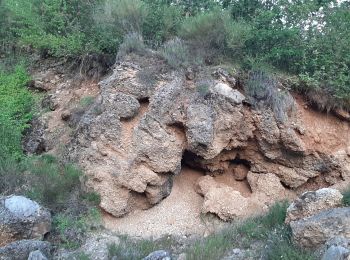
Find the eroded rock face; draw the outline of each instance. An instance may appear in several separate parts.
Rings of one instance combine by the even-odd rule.
[[[325,210],[342,206],[342,201],[343,195],[337,190],[329,188],[324,188],[316,191],[307,192],[303,194],[290,205],[287,210],[286,223],[290,223],[292,221],[296,221],[301,219],[306,218]]]
[[[10,196],[6,197],[0,198],[0,246],[3,246],[11,242],[22,239],[42,239],[43,236],[51,230],[51,215],[49,211],[31,200],[21,196]]]
[[[307,248],[316,248],[321,246],[328,240],[335,237],[340,236],[345,238],[350,239],[350,207],[346,208],[337,208],[323,211],[308,218],[303,219],[298,221],[294,221],[290,222],[290,224],[295,242],[301,246]]]
[[[153,82],[143,82],[139,75],[148,70],[159,67],[160,61],[155,56],[146,59],[129,57],[115,67],[113,74],[100,83],[100,94],[79,121],[69,146],[67,157],[76,160],[90,177],[87,186],[101,194],[101,207],[112,215],[120,217],[137,208],[145,209],[159,202],[171,193],[173,176],[180,173],[184,152],[191,154],[191,159],[186,162],[202,169],[210,175],[227,173],[239,181],[248,181],[253,194],[250,198],[241,197],[232,190],[225,188],[216,188],[215,192],[207,192],[206,195],[211,205],[219,205],[222,196],[234,196],[243,205],[263,194],[260,205],[268,204],[287,195],[287,190],[302,190],[309,180],[318,178],[330,185],[350,178],[349,167],[350,158],[344,150],[350,145],[345,143],[345,148],[338,146],[331,151],[321,148],[313,149],[312,132],[303,128],[303,120],[307,120],[297,108],[284,123],[276,119],[273,111],[269,108],[258,110],[244,104],[245,96],[226,82],[234,82],[221,73],[219,77],[207,75],[210,79],[207,92],[198,89],[202,75],[197,75],[195,79],[188,80],[183,73],[168,71],[160,71]],[[234,215],[240,215],[239,210],[229,216],[221,215],[224,219]],[[350,142],[350,138],[343,142]]]
[[[52,248],[50,243],[45,241],[31,240],[22,240],[20,241],[14,242],[7,245],[3,247],[0,247],[0,259],[3,260],[24,260],[28,259],[28,258],[32,260],[35,259],[39,259],[37,258],[30,258],[31,253],[36,251],[40,251],[44,257],[49,258],[50,258],[51,254],[51,250]]]

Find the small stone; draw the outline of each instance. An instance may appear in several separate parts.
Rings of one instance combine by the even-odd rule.
[[[61,115],[61,119],[64,121],[66,121],[70,119],[72,114],[71,113],[70,111],[63,111]]]
[[[185,75],[187,80],[193,80],[195,78],[195,74],[193,70],[191,69],[193,68],[188,68],[186,71]]]
[[[160,250],[153,252],[148,255],[147,257],[143,258],[143,260],[171,260],[171,256],[170,253],[164,250]]]
[[[240,165],[236,165],[233,167],[234,179],[238,181],[242,181],[242,180],[246,179],[247,175],[249,171],[249,169],[245,166],[241,164]]]
[[[236,248],[232,250],[232,253],[236,255],[240,255],[242,252],[242,250],[238,248]]]

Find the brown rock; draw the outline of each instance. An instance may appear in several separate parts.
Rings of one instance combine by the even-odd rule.
[[[311,216],[323,211],[341,206],[343,197],[341,193],[337,190],[329,188],[324,188],[319,190],[306,192],[304,193],[289,206],[287,210],[286,223],[290,223],[291,221],[295,221],[303,219]]]

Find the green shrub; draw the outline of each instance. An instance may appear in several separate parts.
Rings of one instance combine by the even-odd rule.
[[[229,18],[227,14],[219,10],[215,10],[207,13],[200,14],[197,16],[191,17],[184,21],[180,29],[179,34],[184,40],[191,42],[193,48],[199,48],[203,49],[207,51],[218,50],[222,50],[225,48],[225,44],[226,34],[225,25]]]
[[[171,67],[177,69],[177,68],[186,67],[190,65],[191,61],[190,53],[189,52],[188,47],[184,42],[184,41],[178,38],[174,38],[163,45],[160,51],[161,56],[162,56]]]
[[[275,116],[278,121],[284,122],[288,119],[289,115],[295,108],[295,103],[294,99],[288,91],[279,88],[279,83],[274,77],[263,71],[258,70],[256,71],[252,71],[250,72],[248,80],[244,86],[245,92],[253,106],[257,107],[259,109],[264,109],[269,108],[273,111]]]
[[[108,251],[109,259],[115,256],[119,259],[130,260],[137,259],[141,259],[145,257],[152,252],[160,249],[167,250],[171,251],[171,248],[176,245],[176,241],[168,237],[161,238],[157,240],[147,239],[131,239],[125,236],[120,238],[120,243],[118,244],[112,243],[108,245]]]
[[[66,212],[61,212],[55,215],[53,219],[53,232],[55,236],[59,238],[61,244],[66,248],[71,249],[75,249],[81,246],[87,232],[94,229],[100,225],[101,221],[101,216],[100,212],[97,208],[93,207],[77,215],[73,215]]]
[[[91,96],[86,96],[82,98],[81,98],[79,102],[79,105],[83,108],[85,108],[93,104],[93,103],[95,99],[95,97]]]
[[[20,192],[25,184],[25,179],[23,175],[23,165],[16,160],[12,158],[8,158],[4,156],[0,156],[0,195],[5,195],[16,194],[20,193]]]
[[[123,42],[120,46],[119,51],[118,49],[117,59],[120,59],[127,55],[131,53],[136,53],[142,55],[143,55],[147,52],[145,44],[144,44],[142,36],[138,33],[129,33],[124,37],[124,41]]]
[[[29,187],[28,196],[48,207],[57,210],[66,207],[67,200],[69,199],[74,190],[80,190],[80,182],[79,178],[82,172],[72,165],[62,165],[57,163],[46,157],[42,158],[38,158],[34,158],[28,162],[27,168],[29,173],[28,178]]]
[[[343,205],[348,206],[350,206],[350,186],[348,189],[343,192],[343,197],[342,201]]]
[[[0,71],[0,149],[0,157],[4,158],[9,157],[18,158],[22,156],[21,140],[22,132],[29,126],[27,124],[32,117],[32,107],[34,103],[34,99],[32,95],[25,86],[30,79],[23,66],[17,66],[13,72],[7,73]]]

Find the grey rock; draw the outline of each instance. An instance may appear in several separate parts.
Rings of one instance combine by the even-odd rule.
[[[33,216],[39,209],[40,208],[39,204],[33,201],[22,196],[12,196],[4,200],[4,207],[12,213],[15,217],[24,219]]]
[[[143,260],[170,260],[172,259],[170,253],[166,251],[162,250],[158,250],[158,251],[153,252],[148,255],[147,257],[143,258]]]
[[[336,246],[332,245],[332,246],[328,248],[324,255],[322,256],[322,260],[346,260],[348,256],[350,256],[350,250],[341,246]]]
[[[29,255],[28,260],[48,260],[48,258],[39,250],[38,250],[31,252]]]
[[[51,216],[50,212],[33,201],[22,196],[11,196],[0,198],[0,247],[14,241],[22,239],[40,239],[51,230]]]
[[[221,83],[219,83],[212,87],[211,92],[222,96],[228,99],[235,104],[241,104],[245,99],[244,95],[242,94],[237,90],[233,89],[229,86],[227,84]]]
[[[27,260],[31,252],[39,250],[43,255],[45,257],[49,258],[51,255],[51,244],[48,242],[33,240],[23,240],[15,242],[9,244],[4,247],[0,247],[0,260]],[[37,259],[41,259],[39,258],[35,258],[32,260]]]
[[[323,211],[313,216],[297,221],[292,221],[290,224],[294,241],[303,247],[308,248],[316,248],[322,246],[328,240],[335,237],[341,236],[349,240],[350,236],[350,207],[346,208],[339,208]]]

